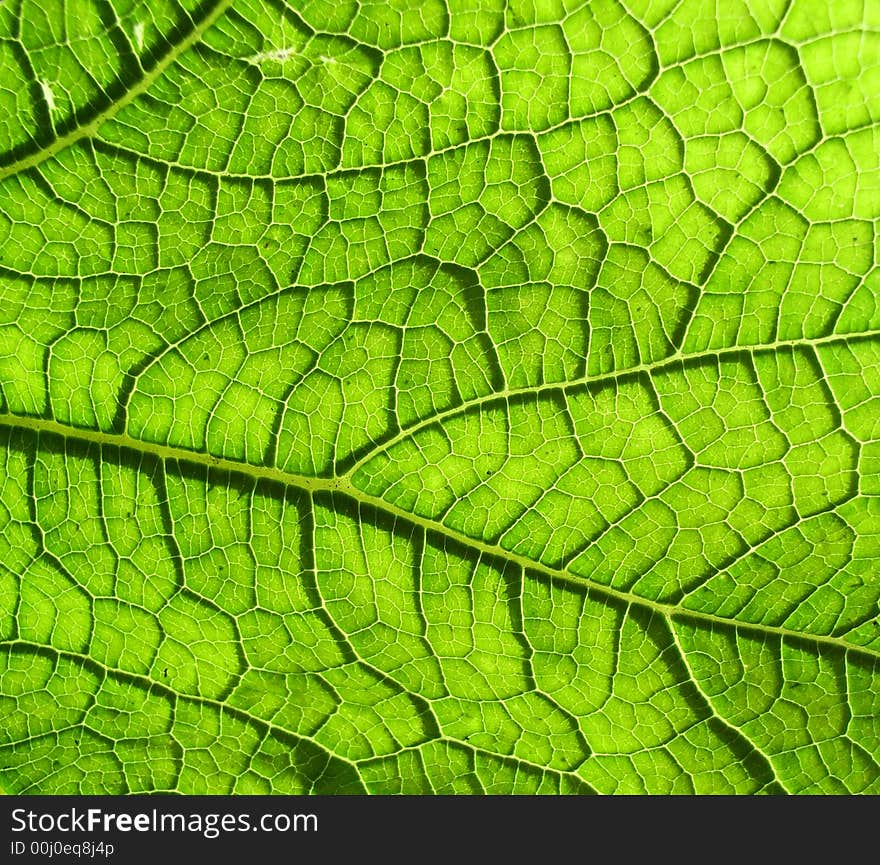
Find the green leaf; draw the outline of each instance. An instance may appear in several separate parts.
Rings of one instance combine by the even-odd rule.
[[[880,66],[880,5],[870,2],[660,0],[357,2],[258,0],[19,0],[0,9],[0,770],[8,792],[880,793]]]

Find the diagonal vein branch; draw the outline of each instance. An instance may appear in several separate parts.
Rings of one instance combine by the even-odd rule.
[[[430,536],[448,541],[492,559],[512,563],[523,570],[602,598],[647,609],[670,619],[688,620],[704,626],[732,628],[763,635],[769,634],[829,647],[853,655],[861,656],[873,662],[880,661],[880,650],[857,644],[841,637],[800,632],[788,628],[733,619],[654,600],[624,590],[613,588],[598,581],[540,563],[495,544],[472,538],[457,530],[407,511],[394,504],[356,488],[349,478],[314,477],[286,472],[278,468],[253,465],[182,448],[138,440],[126,434],[118,434],[66,426],[55,421],[42,418],[0,414],[0,427],[76,441],[98,448],[118,448],[155,457],[164,462],[194,465],[247,478],[254,482],[269,481],[314,495],[320,493],[338,496],[407,524],[419,526]]]

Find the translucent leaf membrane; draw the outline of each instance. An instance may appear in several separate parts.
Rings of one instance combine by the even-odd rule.
[[[652,2],[398,2],[68,3],[4,5],[0,18],[0,770],[6,791],[36,793],[880,793],[880,310],[877,226],[880,209],[876,3]]]

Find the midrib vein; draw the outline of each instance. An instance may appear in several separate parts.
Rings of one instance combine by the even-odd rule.
[[[751,623],[651,600],[627,591],[614,588],[563,569],[556,569],[508,550],[496,544],[473,538],[442,524],[407,511],[383,499],[357,489],[348,477],[332,478],[313,477],[236,461],[202,452],[139,440],[131,436],[69,426],[44,418],[0,414],[0,427],[56,436],[96,446],[123,449],[154,457],[163,462],[174,462],[198,466],[248,478],[255,482],[267,481],[298,489],[312,495],[319,493],[338,495],[408,524],[420,527],[427,533],[446,538],[456,544],[494,559],[508,562],[522,569],[619,603],[645,608],[670,620],[691,620],[711,626],[732,627],[748,632],[810,642],[880,661],[880,651],[852,643],[842,638],[800,632],[785,627]]]
[[[113,117],[123,108],[148,89],[184,52],[201,39],[204,34],[232,4],[233,0],[219,0],[192,28],[185,37],[175,44],[149,69],[117,99],[100,112],[89,122],[76,127],[66,134],[56,138],[44,147],[0,168],[0,180],[40,164],[77,141],[94,134],[102,124]]]

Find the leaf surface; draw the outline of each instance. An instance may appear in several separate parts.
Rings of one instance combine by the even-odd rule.
[[[554,2],[286,3],[281,0],[18,2],[0,9],[0,767],[9,792],[880,793],[880,315],[877,225],[880,214],[880,11],[872,2]]]

